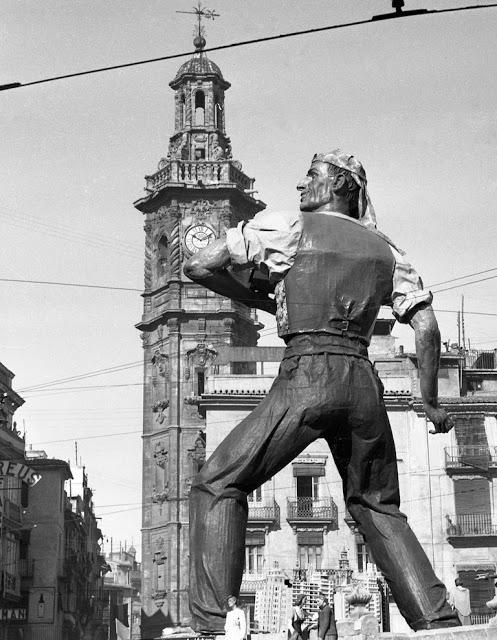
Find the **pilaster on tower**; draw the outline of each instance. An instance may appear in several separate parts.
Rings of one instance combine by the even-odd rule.
[[[190,281],[183,273],[183,263],[190,255],[226,233],[226,229],[252,217],[266,205],[254,197],[253,180],[243,172],[241,164],[232,157],[231,144],[225,128],[225,92],[230,86],[217,65],[204,54],[205,40],[200,33],[195,39],[196,54],[180,67],[170,86],[174,92],[174,130],[169,140],[167,154],[159,161],[157,171],[146,177],[145,195],[133,204],[145,216],[145,276],[143,316],[137,327],[142,334],[144,357],[143,458],[142,634],[147,637],[159,636],[163,627],[188,623],[188,499],[191,482],[205,459],[205,424],[196,400],[209,386],[209,377],[214,371],[231,373],[236,371],[236,364],[215,364],[219,346],[256,346],[260,326],[255,312],[242,304],[219,296]]]

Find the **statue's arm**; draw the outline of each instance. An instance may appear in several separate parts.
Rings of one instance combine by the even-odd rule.
[[[438,405],[438,374],[440,355],[440,334],[437,321],[430,303],[417,308],[409,319],[409,323],[414,330],[416,350],[418,361],[421,394],[425,411],[428,418],[434,425],[434,429],[429,433],[447,433],[453,426],[452,420],[445,410]]]
[[[219,239],[190,257],[184,265],[184,272],[190,279],[215,292],[226,297],[242,302],[250,307],[255,307],[273,314],[276,310],[275,302],[264,294],[253,290],[245,286],[231,275],[227,268],[231,263],[231,258],[225,239]]]

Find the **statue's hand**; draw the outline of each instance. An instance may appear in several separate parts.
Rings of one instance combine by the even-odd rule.
[[[425,404],[425,411],[428,419],[433,423],[434,428],[428,432],[431,434],[444,433],[448,433],[452,429],[454,425],[452,418],[448,415],[445,409],[439,407],[427,406]]]

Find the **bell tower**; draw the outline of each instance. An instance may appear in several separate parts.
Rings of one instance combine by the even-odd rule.
[[[230,86],[217,65],[204,54],[205,40],[200,30],[194,41],[195,55],[181,66],[169,85],[174,92],[174,131],[170,138],[167,155],[159,160],[157,171],[146,177],[145,195],[133,204],[144,216],[145,246],[145,271],[143,316],[137,327],[141,333],[144,355],[143,440],[142,589],[142,634],[147,637],[159,636],[162,627],[188,623],[190,615],[188,608],[188,504],[191,481],[205,460],[204,417],[199,413],[197,399],[202,394],[212,372],[232,372],[229,365],[215,365],[219,346],[256,346],[260,327],[255,311],[215,294],[192,282],[183,273],[183,263],[192,254],[226,233],[226,229],[254,216],[266,204],[254,198],[253,179],[244,174],[240,162],[233,160],[230,141],[225,129],[225,92]]]

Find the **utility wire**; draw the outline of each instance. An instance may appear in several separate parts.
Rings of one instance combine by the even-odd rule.
[[[26,393],[63,383],[80,380],[99,375],[116,372],[143,365],[143,361],[136,361],[131,363],[127,363],[103,369],[37,384],[19,389],[19,393]],[[40,281],[0,278],[0,281],[20,283],[25,283],[48,284],[58,286],[71,286],[78,287],[132,291],[143,291],[140,289],[135,289],[123,287],[117,287],[102,285],[95,285],[76,283],[67,283],[47,281]],[[431,285],[432,287],[452,282],[497,270],[497,267],[457,277]],[[497,317],[497,313],[464,311],[467,314]],[[276,333],[276,328],[269,328],[259,332],[265,336],[269,336]],[[490,276],[490,277],[477,280],[467,283],[461,283],[453,288],[467,284],[472,284],[490,279],[496,278],[497,276]],[[440,309],[436,309],[437,313],[441,312],[450,313],[457,313],[457,311]],[[452,289],[451,287],[437,291],[439,292]]]
[[[121,364],[96,370],[81,374],[77,374],[72,376],[53,380],[21,388],[19,392],[27,392],[57,384],[61,384],[74,381],[111,373],[119,372],[128,369],[144,365],[142,360]]]
[[[139,250],[137,246],[119,239],[88,232],[76,230],[68,225],[58,223],[54,223],[42,220],[34,216],[17,212],[10,207],[5,207],[0,204],[0,217],[5,223],[15,227],[43,233],[45,235],[51,236],[64,241],[74,242],[86,245],[96,249],[102,249],[120,254],[133,259],[143,258],[143,252]]]
[[[98,285],[79,283],[74,283],[51,281],[43,281],[24,279],[20,279],[0,278],[0,282],[23,283],[32,284],[36,284],[71,287],[88,288],[107,290],[118,290],[123,291],[138,292],[142,293],[144,289],[125,287],[102,285]]]
[[[5,282],[48,285],[87,288],[92,288],[108,290],[118,290],[143,293],[143,289],[118,286],[90,284],[54,281],[42,281],[27,279],[0,278],[0,282]],[[438,283],[428,285],[428,288],[432,287],[436,287],[442,284],[454,282],[473,277],[482,274],[497,271],[497,267],[457,277]],[[489,277],[479,279],[465,283],[461,283],[452,287],[435,290],[434,293],[438,293],[464,286],[478,283],[484,281],[497,278],[497,274]],[[304,303],[308,306],[308,303]]]
[[[26,392],[22,395],[28,395],[36,393],[51,393],[67,391],[79,390],[100,389],[122,387],[142,386],[144,385],[143,381],[138,383],[128,383],[114,384],[96,385],[92,385],[69,387],[59,387],[47,388],[35,389],[31,391]]]
[[[328,31],[348,28],[373,23],[379,20],[388,20],[401,17],[407,17],[457,12],[497,7],[497,3],[487,3],[483,5],[470,5],[439,10],[433,9],[428,10],[424,9],[418,10],[385,14],[366,19],[314,28],[258,38],[235,42],[203,49],[203,53],[223,50],[299,36],[313,34]],[[16,82],[0,85],[0,91],[4,91],[62,80],[114,70],[142,65],[194,55],[198,51],[188,51],[180,53],[143,60],[97,68],[89,70],[49,77],[25,83]]]
[[[450,283],[472,277],[484,274],[495,271],[497,271],[497,267],[493,267],[495,268],[490,268],[482,271],[476,272],[470,274],[457,277],[429,285],[431,287],[436,287],[441,285]]]

